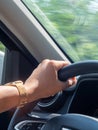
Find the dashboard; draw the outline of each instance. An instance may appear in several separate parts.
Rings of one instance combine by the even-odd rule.
[[[94,64],[89,64],[92,65],[87,68],[85,68],[83,64],[88,65],[88,61],[87,64],[83,63],[82,66],[83,67],[81,70],[81,65],[75,64],[76,67],[77,65],[77,69],[74,70],[74,66],[71,65],[73,69],[70,68],[70,66],[68,66],[70,71],[69,76],[70,76],[71,72],[73,77],[74,75],[74,73],[83,73],[84,71],[84,75],[81,75],[77,80],[77,84],[74,86],[73,86],[70,88],[60,92],[55,95],[48,98],[42,99],[38,101],[35,101],[35,103],[27,104],[28,105],[21,109],[17,109],[13,117],[9,126],[8,130],[10,130],[13,128],[16,130],[48,130],[53,128],[53,130],[61,130],[61,128],[64,130],[72,130],[72,128],[80,130],[88,130],[86,129],[93,130],[91,129],[97,130],[98,126],[98,83],[97,62],[94,62]],[[68,78],[69,78],[67,74],[67,76],[64,76],[64,73],[62,73],[62,81],[65,77]],[[65,70],[63,68],[63,72],[67,69],[65,67]],[[96,73],[89,73],[91,72],[95,72],[96,69]],[[94,69],[91,69],[93,65]],[[87,71],[84,70],[87,69]]]
[[[31,109],[31,111],[27,113],[27,119],[22,121],[18,123],[14,126],[15,130],[41,130],[42,127],[47,121],[48,120],[56,116],[68,114],[66,113],[77,113],[87,115],[98,118],[98,75],[96,74],[90,74],[92,75],[88,75],[80,76],[79,78],[76,86],[73,86],[73,88],[66,90],[62,92],[60,92],[52,97],[47,98],[45,99],[41,99],[33,109]],[[62,129],[64,130],[64,128]]]

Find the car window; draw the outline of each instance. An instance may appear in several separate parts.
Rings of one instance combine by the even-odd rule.
[[[61,1],[55,0],[22,0],[22,1],[31,12],[38,20],[51,36],[61,49],[68,54],[73,61],[86,60],[94,60],[98,59],[98,43],[97,45],[98,39],[98,35],[97,37],[98,31],[98,0],[59,0]]]
[[[1,41],[0,44],[0,84],[2,79],[3,66],[4,59],[5,51],[5,47],[2,43]]]

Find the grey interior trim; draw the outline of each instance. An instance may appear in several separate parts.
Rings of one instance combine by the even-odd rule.
[[[61,60],[62,59],[66,60],[67,59],[63,53],[61,51],[56,45],[54,42],[47,33],[38,22],[32,15],[28,10],[23,4],[20,0],[11,0],[7,1],[5,0],[1,0],[0,3],[0,10],[1,16],[0,14],[0,19],[14,34],[26,47],[34,57],[36,57],[39,62],[44,59],[46,58],[53,59]],[[8,20],[9,18],[9,22]]]

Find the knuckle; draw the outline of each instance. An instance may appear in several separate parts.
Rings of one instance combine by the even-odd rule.
[[[51,66],[54,66],[54,62],[55,61],[51,60],[47,63]]]
[[[48,59],[45,59],[41,62],[43,63],[47,63],[51,60]]]

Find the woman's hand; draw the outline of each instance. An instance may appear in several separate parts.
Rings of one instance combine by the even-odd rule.
[[[57,74],[59,69],[60,69],[65,66],[69,65],[69,63],[65,61],[61,61],[49,60],[44,60],[43,62],[42,60],[42,64],[41,62],[38,67],[35,69],[31,75],[26,81],[24,85],[26,89],[28,94],[28,98],[29,102],[31,102],[38,99],[43,98],[45,98],[53,95],[60,91],[69,87],[75,84],[76,83],[76,79],[75,77],[71,78],[65,82],[61,82],[58,78],[58,75]]]

